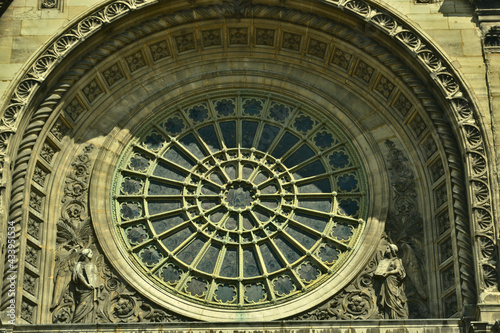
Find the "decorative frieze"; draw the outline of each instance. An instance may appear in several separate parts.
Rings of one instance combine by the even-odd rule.
[[[38,267],[39,262],[40,250],[34,245],[29,242],[28,241],[26,248],[25,259],[27,263],[34,267]]]
[[[146,62],[143,55],[141,51],[139,51],[125,58],[125,60],[131,72],[134,72],[139,69],[146,66]]]
[[[56,152],[56,150],[47,140],[42,146],[40,153],[40,157],[48,163],[50,164]]]
[[[388,80],[385,76],[381,76],[376,86],[375,85],[375,90],[378,92],[387,99],[388,99],[394,90],[395,87],[393,83]]]
[[[417,137],[420,137],[427,127],[426,123],[424,121],[421,116],[417,113],[414,117],[409,124],[412,129]]]
[[[103,91],[96,80],[92,80],[87,86],[82,89],[82,92],[86,98],[89,102],[89,103],[93,103],[103,92]]]
[[[256,33],[255,31],[256,37],[256,45],[274,46],[275,38],[275,30],[271,29],[256,28]]]
[[[36,296],[37,284],[37,277],[25,271],[24,273],[23,280],[23,290],[34,296]]]
[[[151,45],[149,47],[154,62],[166,58],[170,56],[169,45],[168,47],[167,41],[163,40],[163,41],[158,42]]]
[[[47,171],[42,167],[38,164],[35,167],[35,168],[32,179],[33,181],[42,187],[44,186],[49,172]]]
[[[36,219],[30,215],[28,218],[27,226],[27,230],[28,234],[38,240],[40,240],[40,234],[41,226],[41,222],[40,222]]]
[[[203,47],[218,46],[222,45],[221,30],[219,29],[212,29],[208,30],[203,30],[201,31]]]
[[[352,55],[336,47],[334,53],[333,51],[332,63],[344,69],[345,70],[347,70],[350,64],[351,58],[352,60]]]
[[[178,52],[183,52],[196,49],[195,48],[195,44],[194,37],[193,33],[190,33],[182,35],[174,37]]]
[[[34,314],[36,306],[30,301],[29,301],[25,298],[22,299],[21,308],[21,318],[31,324],[35,323],[34,322]]]
[[[244,27],[246,28],[229,28],[229,44],[232,45],[238,45],[236,44],[244,45],[248,44],[249,39],[248,34],[248,28]]]
[[[287,49],[295,51],[299,51],[301,46],[302,36],[300,35],[288,32],[283,32],[282,43],[282,48]]]
[[[114,64],[103,71],[102,74],[108,86],[112,86],[115,83],[124,78],[124,76],[118,64],[116,63]]]
[[[79,100],[75,97],[64,109],[65,111],[68,115],[73,121],[76,121],[79,116],[85,111],[85,108]]]
[[[403,93],[400,93],[396,99],[393,105],[403,116],[406,116],[411,109],[412,108],[412,104],[411,103],[406,97]]]
[[[354,75],[359,78],[368,83],[370,80],[374,72],[374,69],[370,66],[364,62],[360,60],[358,63],[356,70]]]
[[[311,38],[309,41],[308,54],[315,56],[319,58],[324,59],[326,54],[327,48],[327,43],[314,39]]]
[[[63,123],[61,119],[58,119],[53,126],[50,131],[51,133],[57,140],[62,141],[63,137],[69,132],[69,128]]]

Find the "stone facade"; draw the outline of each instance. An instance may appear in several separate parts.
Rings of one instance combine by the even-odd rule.
[[[2,97],[0,133],[0,203],[3,286],[0,308],[2,324],[16,324],[12,331],[93,330],[136,330],[140,321],[144,330],[169,330],[264,330],[311,331],[332,329],[389,330],[498,331],[498,227],[497,126],[500,101],[500,7],[491,1],[425,1],[317,0],[306,3],[296,0],[180,1],[134,0],[127,1],[13,0],[0,18],[0,93]],[[237,263],[235,276],[223,271],[230,261]],[[217,252],[212,266],[206,263],[210,249]],[[222,211],[217,223],[211,216]],[[247,270],[253,263],[256,274]]]

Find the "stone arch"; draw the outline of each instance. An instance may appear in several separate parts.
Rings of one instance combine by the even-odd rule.
[[[464,297],[461,303],[474,305],[476,301],[476,286],[479,293],[495,290],[497,285],[493,220],[490,201],[488,154],[479,122],[474,115],[475,104],[458,74],[435,46],[419,32],[385,8],[381,8],[370,2],[353,1],[341,2],[318,2],[310,9],[301,8],[300,3],[289,2],[275,5],[253,4],[245,2],[232,4],[184,6],[170,15],[155,18],[140,26],[123,31],[111,42],[98,47],[86,57],[77,62],[73,51],[81,50],[86,44],[95,45],[110,26],[124,28],[124,17],[128,15],[137,23],[160,6],[154,2],[111,2],[81,20],[54,41],[33,63],[27,73],[16,86],[2,119],[5,130],[2,134],[5,156],[14,156],[10,200],[10,220],[15,221],[20,233],[27,226],[28,214],[22,210],[23,202],[29,197],[30,206],[42,205],[47,192],[35,185],[30,187],[27,183],[37,166],[30,152],[38,152],[43,157],[65,149],[58,138],[61,127],[70,129],[77,123],[78,115],[73,119],[68,108],[95,110],[93,102],[114,89],[99,70],[96,76],[88,75],[108,60],[110,67],[100,69],[109,70],[112,66],[109,56],[128,48],[130,62],[125,57],[119,63],[118,72],[124,77],[116,79],[134,79],[135,65],[140,75],[141,66],[155,67],[154,54],[151,47],[158,44],[150,42],[132,52],[132,48],[145,40],[153,41],[164,28],[179,32],[176,37],[189,39],[189,33],[194,33],[192,41],[185,40],[185,47],[174,38],[168,39],[168,47],[173,57],[189,50],[191,42],[195,50],[211,50],[203,42],[202,28],[198,28],[185,34],[177,26],[188,26],[193,19],[227,17],[229,22],[224,27],[223,34],[228,40],[220,43],[230,52],[230,30],[239,26],[231,18],[244,21],[247,17],[267,23],[280,17],[287,23],[281,32],[276,30],[273,43],[286,53],[279,59],[285,61],[286,57],[309,61],[309,66],[318,68],[330,66],[338,49],[343,58],[350,57],[342,75],[342,61],[331,72],[346,80],[352,76],[352,90],[355,86],[370,90],[369,100],[394,110],[400,96],[402,105],[418,100],[423,107],[420,111],[412,109],[400,119],[416,131],[427,122],[432,123],[436,132],[422,130],[416,137],[423,142],[422,136],[436,139],[446,153],[444,160],[450,170],[446,172],[447,201],[454,220],[461,286]],[[400,148],[417,160],[422,158],[423,153],[404,142]],[[284,45],[285,33],[301,37],[298,48],[291,44],[289,50]],[[397,55],[407,63],[391,56],[377,45],[397,45]],[[364,52],[370,60],[364,61],[347,52],[357,42],[357,52]],[[252,51],[257,48],[257,30],[249,30],[252,39],[245,45]],[[22,248],[29,246],[40,249],[40,246],[19,236],[17,245]],[[82,77],[82,92],[75,94],[72,84]],[[464,171],[468,182],[473,183],[469,197],[465,196]],[[418,80],[424,78],[433,85],[430,93]],[[46,160],[39,165],[43,173],[52,171]],[[337,21],[319,14],[326,7]],[[300,31],[294,27],[308,27],[313,31],[300,36]],[[418,60],[418,64],[408,64],[408,54]],[[62,65],[72,69],[66,76],[62,74]],[[367,69],[368,80],[364,79],[359,67]],[[335,16],[339,8],[349,14],[339,17]],[[392,78],[408,88],[397,89]],[[416,174],[424,176],[428,171],[416,168]],[[41,222],[43,218],[33,213],[34,222]],[[365,39],[356,31],[360,29],[370,37]],[[479,259],[474,263],[472,243]],[[456,139],[461,144],[458,152],[454,146]],[[460,164],[461,157],[467,160],[465,168]],[[40,94],[43,89],[49,89],[50,94]],[[25,304],[34,306],[32,301],[27,298]],[[424,109],[429,118],[422,119]],[[467,315],[467,309],[461,308],[462,314]],[[60,118],[63,109],[67,116]],[[476,234],[470,238],[470,230]],[[60,100],[73,106],[63,105]],[[480,276],[473,277],[475,270]],[[437,163],[435,158],[429,165]],[[272,52],[264,49],[263,54]]]

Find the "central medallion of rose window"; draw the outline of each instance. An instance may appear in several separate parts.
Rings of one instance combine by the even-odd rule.
[[[117,233],[125,250],[132,254],[133,260],[145,277],[170,292],[193,301],[235,308],[263,306],[283,302],[310,291],[328,280],[350,256],[363,230],[368,205],[366,177],[355,149],[333,121],[309,107],[299,106],[299,102],[248,91],[216,97],[206,97],[166,112],[144,128],[143,133],[130,143],[122,156],[114,177],[113,205]]]

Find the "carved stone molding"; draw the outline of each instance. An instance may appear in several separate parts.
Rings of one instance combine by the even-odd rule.
[[[473,222],[474,230],[481,230],[475,236],[488,239],[484,243],[496,245],[496,240],[491,209],[488,165],[484,162],[487,154],[483,134],[476,119],[474,102],[470,99],[462,82],[451,66],[432,45],[399,18],[369,2],[354,0],[329,2],[333,9],[341,8],[348,15],[362,19],[391,38],[410,54],[414,55],[421,66],[425,68],[443,97],[448,100],[455,121],[458,125],[460,135],[468,145],[461,150],[466,157],[468,180],[474,183],[471,192],[473,212],[469,214],[465,197],[464,174],[460,155],[454,146],[455,140],[438,105],[428,105],[430,115],[449,154],[448,161],[451,172],[451,189],[455,211],[455,222],[457,226],[461,277],[465,296],[472,304],[475,299],[473,272],[476,268],[482,277],[481,290],[497,290],[496,264],[496,259],[490,251],[483,251],[480,264],[474,266],[470,252],[469,219]],[[10,137],[16,132],[23,113],[40,85],[62,59],[94,33],[127,14],[158,1],[133,1],[114,1],[77,23],[46,49],[44,53],[34,61],[26,76],[17,84],[1,121],[0,146],[0,160],[4,160],[9,148]],[[325,18],[289,9],[239,1],[205,7],[182,12],[174,19],[174,15],[169,16],[167,22],[162,28],[194,20],[191,11],[195,10],[199,19],[224,16],[231,17],[251,17],[276,18],[284,12],[289,14],[290,22],[303,24],[307,22],[313,27],[331,33],[338,32],[336,23]],[[52,100],[46,102],[34,115],[35,122],[25,131],[23,140],[18,149],[20,156],[16,161],[12,178],[11,219],[21,221],[21,207],[24,197],[26,166],[35,141],[31,135],[40,130],[43,123],[49,116],[56,101]],[[288,34],[282,41],[282,47],[292,50],[303,47],[304,41]],[[103,87],[89,83],[86,96],[90,103],[99,97]],[[65,110],[75,121],[84,109],[83,104],[75,97],[72,111]],[[359,62],[356,71],[361,80],[371,80],[369,68]],[[181,35],[184,39],[175,44],[179,52],[188,51],[191,45],[188,37]],[[341,50],[338,56],[339,65],[349,66],[350,57],[342,56]],[[309,49],[312,55],[322,55],[323,46],[319,44]],[[399,105],[403,113],[408,107],[403,96]],[[389,88],[379,84],[380,94],[386,95]],[[139,57],[127,64],[132,72],[131,64],[140,64]],[[61,86],[57,92],[63,96],[68,86]],[[239,41],[243,40],[241,34],[234,34]],[[2,307],[7,303],[3,300]]]
[[[111,268],[95,239],[92,223],[88,214],[88,206],[87,202],[90,170],[92,165],[94,146],[90,145],[83,148],[83,152],[77,156],[71,165],[73,170],[66,177],[61,217],[57,224],[57,242],[55,275],[51,309],[53,323],[62,324],[75,322],[75,310],[78,305],[78,297],[75,297],[78,284],[75,280],[74,275],[75,267],[83,250],[90,249],[96,254],[93,260],[96,264],[98,276],[98,281],[94,287],[95,291],[94,308],[80,323],[121,323],[144,322],[162,322],[185,321],[185,320],[146,301]],[[35,282],[26,283],[25,277],[25,288],[33,288]]]

